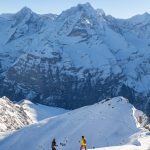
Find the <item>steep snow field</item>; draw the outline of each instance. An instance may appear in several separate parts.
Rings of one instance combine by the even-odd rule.
[[[137,119],[135,118],[135,114],[137,110],[125,99],[121,97],[117,97],[109,100],[105,100],[101,102],[91,106],[87,106],[76,110],[71,111],[67,113],[50,118],[43,120],[38,123],[24,128],[20,130],[0,141],[0,145],[1,149],[10,150],[46,150],[50,148],[52,139],[56,138],[59,150],[70,150],[68,149],[74,150],[79,149],[80,146],[79,141],[82,135],[86,135],[85,136],[87,140],[87,144],[88,148],[93,148],[113,146],[117,146],[126,144],[131,145],[135,145],[139,146],[141,144],[138,140],[142,131],[141,129],[137,127]],[[127,146],[128,150],[131,147],[137,147],[135,146]]]

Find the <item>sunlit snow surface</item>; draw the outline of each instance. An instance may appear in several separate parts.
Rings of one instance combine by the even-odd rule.
[[[101,148],[91,149],[89,150],[150,150],[150,143],[149,145],[150,141],[150,133],[145,133],[147,132],[143,133],[145,132],[141,133],[139,133],[139,135],[138,139],[140,143],[139,146],[131,145],[116,146],[110,147],[105,147]]]
[[[52,117],[57,116],[66,112],[68,112],[67,110],[55,107],[52,107],[39,104],[35,104],[30,101],[26,100],[24,100],[20,105],[22,106],[24,110],[27,114],[29,116],[36,122],[40,121],[44,119]]]
[[[1,135],[3,136],[9,134],[9,132],[11,132],[24,127],[25,126],[36,123],[39,121],[44,119],[53,117],[64,113],[69,111],[60,108],[50,107],[38,104],[35,104],[27,100],[24,100],[19,103],[14,103],[7,98],[6,97],[2,97],[1,99],[0,97],[0,137]]]
[[[65,150],[71,149],[74,150],[79,149],[80,145],[79,141],[82,135],[86,136],[87,142],[87,146],[89,149],[92,148],[116,146],[127,144],[126,148],[130,149],[131,148],[135,149],[136,148],[146,141],[148,141],[146,133],[137,127],[137,121],[134,116],[135,112],[135,108],[130,104],[129,104],[127,100],[121,97],[117,97],[110,100],[105,100],[101,102],[91,106],[87,106],[76,110],[71,111],[67,113],[50,118],[44,120],[39,122],[34,125],[31,125],[20,130],[7,137],[0,141],[0,145],[2,149],[9,150],[26,150],[26,149],[30,150],[34,149],[35,150],[39,150],[46,149],[50,148],[52,139],[56,138],[58,145],[58,149]],[[121,146],[115,148],[125,148]],[[140,139],[141,138],[141,143]]]

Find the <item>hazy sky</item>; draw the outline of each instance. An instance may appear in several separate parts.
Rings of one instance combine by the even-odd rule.
[[[41,14],[48,13],[53,13],[60,14],[62,11],[67,9],[78,4],[79,3],[84,3],[89,2],[95,8],[99,8],[103,9],[106,13],[106,14],[110,14],[116,17],[123,18],[127,18],[136,14],[141,14],[145,12],[150,12],[150,0],[0,0],[0,14],[3,13],[13,13],[19,11],[22,7],[26,6],[30,8],[34,11]]]

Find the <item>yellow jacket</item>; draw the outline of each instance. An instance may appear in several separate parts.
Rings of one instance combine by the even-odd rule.
[[[85,139],[81,139],[80,143],[81,143],[82,146],[86,146],[86,140]]]

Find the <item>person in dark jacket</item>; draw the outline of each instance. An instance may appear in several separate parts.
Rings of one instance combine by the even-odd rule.
[[[56,145],[57,147],[56,141],[57,140],[53,139],[51,147],[52,147],[52,150],[56,150]]]

